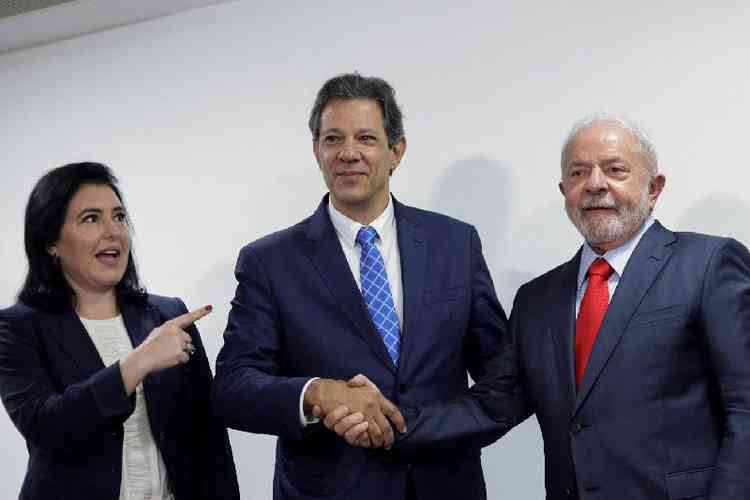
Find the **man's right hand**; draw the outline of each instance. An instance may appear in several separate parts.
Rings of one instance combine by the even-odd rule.
[[[358,436],[358,445],[362,446],[367,443],[361,437],[365,430],[370,444],[374,447],[383,447],[390,448],[395,438],[391,423],[401,432],[405,432],[405,422],[398,408],[382,395],[376,386],[366,379],[368,383],[354,384],[332,379],[319,379],[312,381],[305,392],[303,404],[307,414],[313,413],[313,407],[318,407],[320,415],[327,418],[323,421],[327,427],[338,432],[334,425],[343,420],[347,431]],[[344,435],[343,431],[338,435]]]

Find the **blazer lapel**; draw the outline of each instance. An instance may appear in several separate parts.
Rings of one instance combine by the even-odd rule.
[[[628,262],[607,310],[598,334],[582,381],[582,385],[577,397],[574,413],[578,411],[620,340],[631,318],[651,286],[670,257],[673,251],[669,246],[675,239],[674,234],[667,230],[656,221],[644,235],[636,247]]]
[[[179,398],[177,398],[187,377],[182,376],[182,372],[190,369],[190,363],[153,372],[147,376],[143,383],[148,406],[149,420],[155,434],[163,427],[160,423],[166,421]],[[121,313],[134,349],[143,343],[153,329],[161,325],[167,318],[162,315],[158,309],[150,305],[142,306],[130,303],[125,303],[120,306]]]
[[[131,341],[133,348],[138,347],[146,339],[148,335],[153,329],[162,323],[154,316],[154,312],[151,307],[141,308],[133,304],[123,304],[120,308],[124,323]]]
[[[45,314],[42,319],[45,331],[53,332],[57,341],[63,349],[73,360],[80,369],[84,379],[104,368],[103,362],[95,346],[76,313],[71,309],[59,314]]]
[[[415,343],[415,336],[418,330],[419,318],[422,304],[427,251],[427,244],[424,232],[420,225],[419,216],[407,207],[397,202],[394,197],[394,206],[397,228],[397,234],[401,265],[401,277],[403,285],[403,313],[401,337],[401,350],[399,358],[399,368],[403,367]]]
[[[553,304],[553,309],[550,314],[551,322],[550,330],[557,355],[558,375],[563,382],[563,387],[570,400],[571,404],[575,401],[576,395],[574,363],[575,322],[575,304],[577,289],[577,278],[581,254],[580,248],[575,256],[563,266],[559,275],[559,282],[551,287],[548,292],[548,298],[545,303]]]
[[[389,369],[395,372],[396,368],[390,358],[383,341],[372,322],[361,294],[349,267],[339,241],[327,212],[328,195],[326,195],[311,218],[306,238],[306,247],[308,255],[326,287],[335,298],[337,303],[354,326],[354,331],[366,341],[376,355]]]

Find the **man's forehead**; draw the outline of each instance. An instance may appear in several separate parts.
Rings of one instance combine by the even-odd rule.
[[[384,122],[382,112],[377,101],[373,99],[355,98],[357,99],[335,98],[329,101],[325,106],[321,114],[321,130],[331,130],[336,129],[341,126],[353,126],[363,130],[371,130],[375,131],[384,129]]]
[[[362,113],[372,113],[381,116],[382,114],[379,103],[375,99],[363,98],[349,98],[337,97],[329,100],[324,107],[321,114],[324,115],[329,115],[343,109],[355,110]]]
[[[567,149],[569,154],[588,154],[609,152],[611,154],[633,152],[637,152],[636,142],[631,132],[617,122],[609,121],[595,122],[595,123],[578,131],[571,140]]]

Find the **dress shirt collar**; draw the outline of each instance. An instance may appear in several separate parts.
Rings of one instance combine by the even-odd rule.
[[[329,198],[328,207],[328,212],[332,223],[339,239],[350,248],[354,248],[358,232],[364,225],[348,217],[336,209]],[[390,195],[388,204],[382,213],[373,221],[368,225],[377,231],[381,242],[391,237],[395,220],[393,204]]]
[[[621,277],[632,253],[642,237],[655,220],[651,214],[637,233],[629,240],[622,245],[606,252],[600,256],[593,250],[588,243],[584,243],[580,263],[577,284],[579,291],[586,277],[588,269],[596,258],[601,257],[605,259],[614,270],[618,277]]]

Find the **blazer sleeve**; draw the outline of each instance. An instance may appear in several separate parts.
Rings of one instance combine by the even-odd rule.
[[[472,227],[470,234],[470,277],[471,289],[470,310],[465,353],[468,370],[473,380],[477,381],[486,377],[493,360],[501,347],[502,337],[508,334],[508,322],[504,311],[497,297],[494,285],[482,252],[482,245],[476,229]]]
[[[700,314],[712,371],[715,377],[724,416],[723,440],[717,458],[709,498],[713,500],[725,500],[750,497],[750,400],[750,255],[745,247],[734,240],[726,240],[712,255],[707,271],[701,301]]]
[[[134,397],[127,397],[118,362],[98,371],[83,381],[63,387],[56,386],[49,375],[47,366],[52,361],[44,358],[40,336],[45,332],[40,332],[31,312],[19,312],[24,306],[17,306],[0,313],[0,395],[11,419],[28,442],[51,453],[74,453],[83,451],[92,443],[91,436],[125,420],[134,410],[135,404]]]
[[[218,356],[212,406],[215,413],[228,427],[249,432],[269,434],[295,439],[302,439],[307,432],[300,422],[299,411],[299,398],[304,385],[311,377],[288,377],[281,374],[281,359],[283,352],[282,326],[278,307],[270,284],[259,256],[251,247],[246,247],[241,251],[234,273],[238,282],[224,335],[224,344]]]
[[[522,386],[522,377],[515,338],[522,293],[516,296],[509,324],[506,325],[505,315],[496,297],[492,281],[481,253],[478,237],[474,231],[473,238],[473,257],[472,315],[469,334],[475,344],[474,360],[471,374],[478,381],[461,396],[452,400],[417,408],[402,408],[407,424],[407,433],[397,440],[394,449],[406,454],[427,456],[446,453],[457,448],[480,448],[493,443],[516,425],[531,415],[532,409],[525,397]]]

